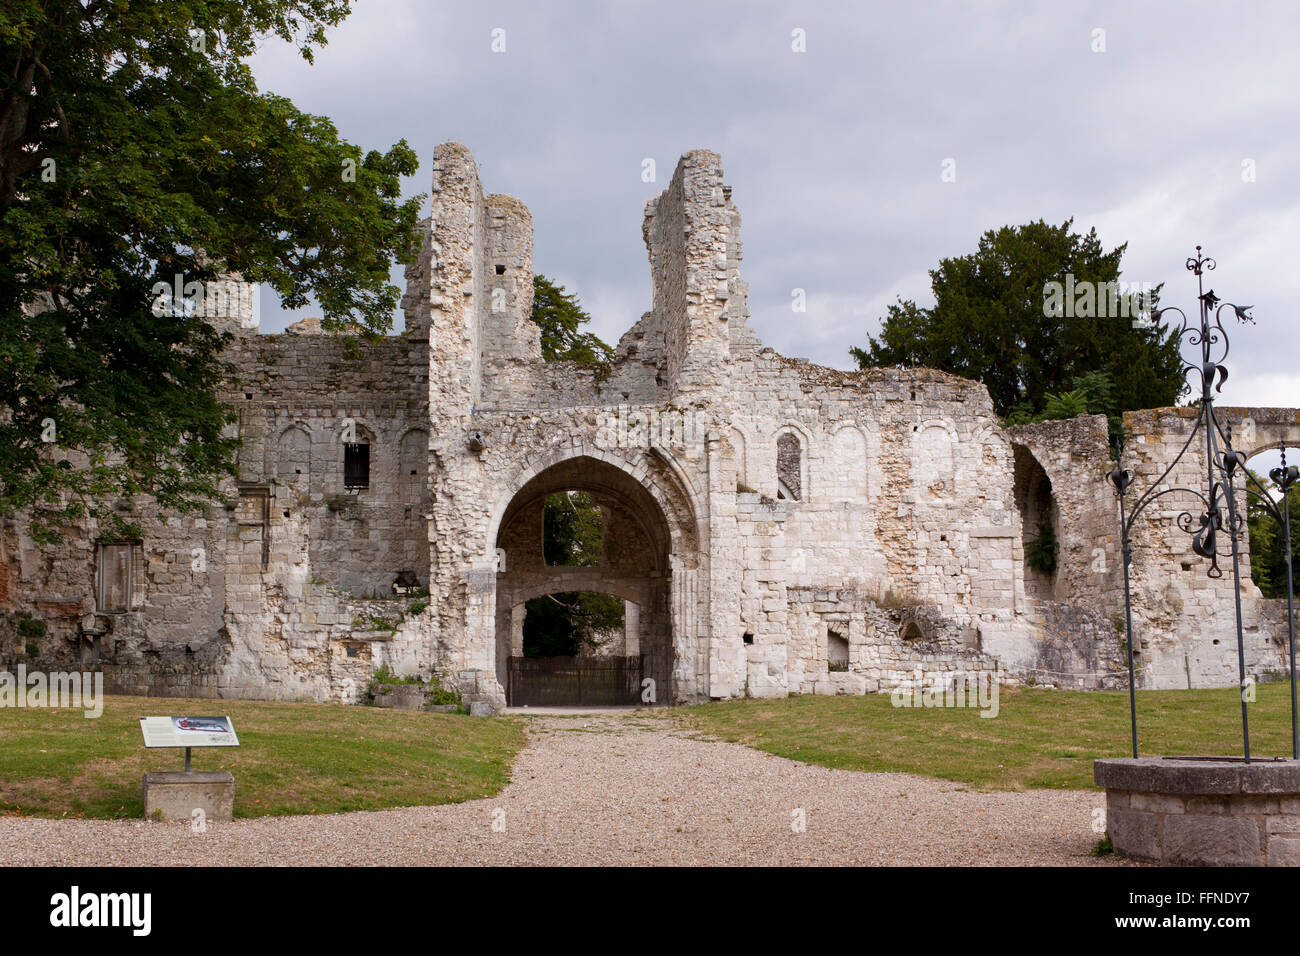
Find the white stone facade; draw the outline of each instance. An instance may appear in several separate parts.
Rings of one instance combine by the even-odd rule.
[[[145,502],[124,503],[142,523],[128,606],[107,608],[95,586],[105,560],[96,528],[81,528],[59,547],[40,547],[25,538],[21,516],[4,524],[0,548],[0,658],[96,663],[119,689],[168,694],[357,700],[374,668],[443,673],[488,710],[503,704],[524,601],[557,590],[613,593],[635,608],[634,646],[662,703],[797,693],[854,694],[892,690],[921,671],[1002,669],[1008,680],[1069,687],[1123,686],[1122,589],[1105,420],[1097,416],[1005,430],[981,384],[924,368],[843,372],[775,354],[749,329],[737,210],[714,152],[684,155],[666,191],[647,205],[644,229],[654,289],[649,311],[622,338],[610,369],[543,362],[532,310],[532,225],[527,209],[513,197],[484,195],[472,155],[456,143],[435,150],[431,212],[418,261],[407,269],[406,333],[355,349],[305,326],[279,336],[261,336],[245,316],[232,323],[231,358],[241,373],[230,394],[244,442],[228,501],[197,517],[162,517]],[[1163,514],[1143,534],[1134,563],[1144,685],[1209,686],[1236,682],[1230,592],[1207,583]],[[549,492],[586,489],[607,511],[605,559],[594,567],[548,567],[541,556],[541,502]],[[1128,416],[1142,478],[1173,456],[1185,418],[1172,408]],[[1247,582],[1251,667],[1262,673],[1281,664],[1276,612]],[[1027,570],[1024,548],[1040,522],[1050,522],[1061,545],[1055,573]],[[1261,422],[1259,447],[1300,436],[1294,410],[1246,410]],[[34,642],[19,636],[18,611],[41,619],[46,633]],[[359,455],[367,462],[366,486],[347,486]]]

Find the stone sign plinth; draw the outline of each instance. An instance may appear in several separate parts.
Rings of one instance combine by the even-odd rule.
[[[1300,760],[1253,759],[1249,765],[1238,758],[1147,757],[1096,760],[1093,779],[1107,790],[1107,829],[1115,851],[1134,859],[1176,866],[1300,866]]]
[[[156,811],[161,811],[162,820],[191,820],[195,809],[202,810],[206,821],[228,821],[233,818],[234,778],[230,772],[153,772],[144,774],[143,783],[144,815],[152,819]]]

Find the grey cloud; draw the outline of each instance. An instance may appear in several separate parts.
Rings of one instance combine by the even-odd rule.
[[[445,139],[465,142],[480,162],[486,189],[518,195],[534,213],[537,268],[560,279],[595,312],[597,332],[612,341],[649,306],[650,284],[639,228],[644,201],[663,188],[680,153],[700,146],[720,151],[741,212],[753,325],[765,342],[784,352],[844,368],[895,295],[929,300],[927,273],[943,257],[967,253],[985,229],[1041,218],[1097,227],[1108,247],[1127,241],[1126,278],[1165,283],[1166,302],[1192,307],[1196,287],[1181,265],[1198,242],[1221,260],[1215,290],[1228,299],[1255,304],[1260,323],[1233,336],[1231,401],[1279,401],[1290,384],[1300,404],[1300,334],[1293,319],[1300,296],[1300,273],[1292,266],[1300,204],[1300,130],[1296,125],[1300,12],[1289,2],[1233,7],[1191,3],[1066,5],[966,4],[596,3],[360,3],[309,68],[284,45],[268,41],[252,65],[261,85],[335,120],[345,137],[373,148],[407,137],[425,163],[408,192],[427,192],[432,147]],[[810,312],[793,322],[789,297],[795,286],[807,290]],[[506,29],[507,53],[490,53],[490,30]],[[940,183],[940,162],[957,160],[957,183]],[[791,29],[807,31],[807,53],[790,52]],[[658,183],[640,181],[644,157],[657,160]],[[1244,158],[1257,161],[1257,182],[1240,180]],[[1093,29],[1106,30],[1106,53],[1091,52]],[[266,328],[284,324],[264,303]]]

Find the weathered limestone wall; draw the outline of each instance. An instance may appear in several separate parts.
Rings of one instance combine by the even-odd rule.
[[[426,588],[428,583],[428,417],[427,406],[428,344],[413,337],[397,337],[376,343],[360,342],[354,346],[330,336],[288,334],[238,339],[230,357],[242,372],[240,390],[231,394],[231,404],[238,410],[243,441],[239,462],[240,481],[283,486],[275,519],[302,523],[314,576],[358,594],[388,595],[399,574],[406,572]],[[350,491],[344,487],[344,445],[348,439],[369,445],[369,487]]]
[[[147,501],[121,503],[140,524],[129,607],[106,613],[96,599],[100,536],[94,525],[73,529],[64,545],[42,547],[24,538],[21,516],[0,526],[0,666],[20,660],[103,666],[113,686],[148,693],[355,700],[380,664],[410,675],[436,669],[456,683],[475,713],[504,704],[509,656],[521,652],[522,602],[550,591],[595,590],[629,601],[623,651],[644,654],[661,703],[732,697],[884,692],[914,683],[916,673],[1001,670],[1008,681],[1067,687],[1120,687],[1125,677],[1116,501],[1103,476],[1111,466],[1103,417],[1003,428],[982,385],[933,370],[897,368],[844,372],[777,355],[748,328],[739,214],[714,152],[685,154],[664,193],[647,204],[643,230],[652,278],[650,309],[621,339],[609,369],[541,362],[540,332],[532,322],[532,222],[526,206],[510,196],[485,195],[470,151],[451,142],[435,149],[430,210],[402,304],[408,332],[379,342],[345,342],[300,322],[286,335],[260,336],[246,296],[218,320],[237,335],[229,354],[240,375],[229,391],[243,444],[226,499],[193,516],[163,516]],[[1152,687],[1235,684],[1230,590],[1208,579],[1173,522],[1182,509],[1170,496],[1140,524],[1133,569],[1142,681]],[[599,566],[551,568],[541,560],[541,503],[550,491],[586,489],[607,509],[607,551]],[[1156,478],[1184,441],[1187,410],[1165,409],[1128,415],[1125,423],[1139,486]],[[1253,451],[1300,439],[1295,410],[1233,410],[1237,443]],[[1247,583],[1247,636],[1252,673],[1278,668],[1278,610]],[[1025,558],[1042,525],[1060,542],[1054,570],[1033,570]],[[345,487],[345,461],[369,448],[365,487]],[[1197,483],[1195,455],[1171,479]]]
[[[1207,577],[1210,563],[1192,552],[1192,536],[1180,530],[1177,521],[1185,511],[1195,523],[1205,506],[1192,494],[1172,490],[1147,506],[1134,527],[1132,575],[1134,598],[1135,655],[1140,659],[1143,684],[1154,688],[1224,686],[1237,684],[1238,673],[1231,556],[1218,559],[1222,578]],[[1168,408],[1125,413],[1125,465],[1137,475],[1129,496],[1132,502],[1159,479],[1161,489],[1189,488],[1204,492],[1206,470],[1203,432],[1196,434],[1184,458],[1167,476],[1161,477],[1191,435],[1197,412],[1194,408]],[[1250,578],[1249,539],[1243,532],[1240,542],[1243,635],[1248,675],[1258,678],[1287,669],[1283,630]],[[1220,408],[1215,410],[1224,426],[1231,426],[1234,446],[1252,456],[1286,442],[1290,448],[1300,441],[1300,412],[1294,409]],[[1244,517],[1247,496],[1238,481],[1237,510]],[[1231,551],[1227,535],[1219,534],[1220,553]]]
[[[98,527],[73,528],[62,545],[23,545],[22,586],[9,606],[38,618],[45,625],[39,638],[20,638],[12,614],[0,626],[0,667],[25,662],[30,667],[103,670],[109,692],[173,696],[355,700],[378,665],[430,668],[428,616],[406,615],[413,601],[366,602],[312,580],[303,524],[264,520],[266,508],[282,503],[259,493],[245,494],[230,486],[230,506],[217,504],[196,515],[159,517],[149,501],[139,501],[127,516],[140,522],[141,539],[130,546],[133,554],[132,591],[126,610],[107,612],[96,605]],[[376,630],[372,617],[392,623],[397,630]],[[22,534],[11,522],[9,532],[21,541]]]
[[[58,669],[70,669],[104,662],[110,684],[114,676],[111,665],[128,660],[136,664],[143,680],[162,679],[167,669],[181,663],[202,681],[215,680],[227,650],[219,636],[226,579],[226,539],[230,522],[224,508],[216,505],[197,515],[161,519],[150,514],[149,502],[121,503],[122,517],[139,522],[147,536],[129,545],[131,594],[124,597],[122,613],[98,614],[95,595],[98,529],[94,524],[70,530],[62,543],[38,545],[27,537],[25,515],[7,522],[5,536],[16,545],[16,582],[9,596],[8,608],[40,620],[44,632],[33,640],[0,641],[4,663],[30,662]]]
[[[428,584],[427,345],[414,337],[348,346],[332,337],[313,335],[260,336],[242,320],[228,356],[240,373],[227,398],[239,417],[238,480],[222,487],[226,498],[193,515],[165,516],[147,499],[118,503],[122,517],[139,525],[140,535],[129,543],[132,566],[129,605],[123,610],[101,608],[96,592],[104,536],[93,522],[68,529],[64,544],[39,546],[23,537],[24,517],[6,523],[6,553],[18,555],[6,604],[38,615],[46,628],[33,658],[28,640],[0,641],[5,663],[27,660],[53,667],[93,666],[104,671],[109,689],[154,694],[355,700],[375,667],[384,662],[430,668],[432,633],[427,621],[409,620],[395,631],[372,628],[360,595],[393,596],[393,583],[403,571],[420,587]],[[370,449],[370,487],[350,493],[343,488],[343,439],[350,428]]]
[[[752,345],[733,345],[733,381],[746,383],[731,413],[729,463],[737,486],[735,551],[740,561],[738,630],[750,640],[743,648],[748,693],[843,692],[842,686],[881,688],[881,671],[970,667],[965,655],[993,654],[1013,679],[1058,686],[1112,686],[1121,643],[1107,609],[1109,576],[1093,573],[1114,535],[1107,527],[1106,486],[1098,479],[1107,456],[1105,418],[1036,426],[1019,434],[1003,431],[982,386],[925,369],[879,369],[851,374],[812,366]],[[1016,498],[1016,442],[1032,445],[1050,464],[1060,490],[1060,595],[1077,603],[1036,598],[1025,590],[1023,513]],[[859,624],[864,607],[933,610],[956,641],[940,655],[915,656],[897,624],[867,666],[868,630]],[[828,629],[848,636],[851,678],[826,671]],[[782,467],[798,476],[779,483]],[[713,638],[724,647],[731,630]]]
[[[1117,506],[1113,490],[1105,475],[1111,466],[1106,417],[1099,415],[1083,416],[1068,420],[1043,422],[1006,429],[1012,444],[1024,447],[1047,476],[1056,509],[1056,533],[1059,544],[1058,569],[1051,582],[1050,600],[1082,602],[1111,598],[1122,580],[1120,576]]]
[[[683,155],[665,192],[647,203],[643,233],[649,254],[654,292],[652,311],[645,336],[663,339],[665,379],[676,395],[687,397],[700,393],[716,396],[725,393],[729,342],[729,300],[738,295],[743,309],[744,286],[739,279],[738,215],[723,180],[720,155],[707,150],[696,150]]]

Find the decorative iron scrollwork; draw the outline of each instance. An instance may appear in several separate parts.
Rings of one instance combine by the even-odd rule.
[[[1166,307],[1151,311],[1150,322],[1162,333],[1173,327],[1159,325],[1160,316],[1177,314],[1181,321],[1174,335],[1181,345],[1196,349],[1200,354],[1183,362],[1183,377],[1200,395],[1198,415],[1187,439],[1163,473],[1137,499],[1130,511],[1127,498],[1135,473],[1124,467],[1122,442],[1117,449],[1117,465],[1106,474],[1119,500],[1124,579],[1131,724],[1133,756],[1138,757],[1137,723],[1133,655],[1134,640],[1130,572],[1132,550],[1131,535],[1136,520],[1153,501],[1175,492],[1196,497],[1204,507],[1198,515],[1184,510],[1174,521],[1179,530],[1191,536],[1191,551],[1210,562],[1206,576],[1216,579],[1224,577],[1219,558],[1231,559],[1235,604],[1239,679],[1246,681],[1241,601],[1241,542],[1248,529],[1245,509],[1238,510],[1237,478],[1240,474],[1246,498],[1282,524],[1287,560],[1289,610],[1294,608],[1287,492],[1300,481],[1300,467],[1286,465],[1285,448],[1282,453],[1282,466],[1269,472],[1273,483],[1281,492],[1280,505],[1247,467],[1247,456],[1233,448],[1231,430],[1217,419],[1213,395],[1221,392],[1229,373],[1224,363],[1231,347],[1223,321],[1226,309],[1241,323],[1255,324],[1249,307],[1221,301],[1214,291],[1203,289],[1203,275],[1217,267],[1214,259],[1204,256],[1199,245],[1194,256],[1186,259],[1186,268],[1198,277],[1199,320],[1193,323],[1180,308]],[[1199,435],[1204,443],[1205,493],[1191,488],[1162,486]],[[1300,760],[1300,733],[1295,675],[1294,613],[1289,615],[1293,755]],[[1241,706],[1244,760],[1250,761],[1249,719],[1244,698]]]

